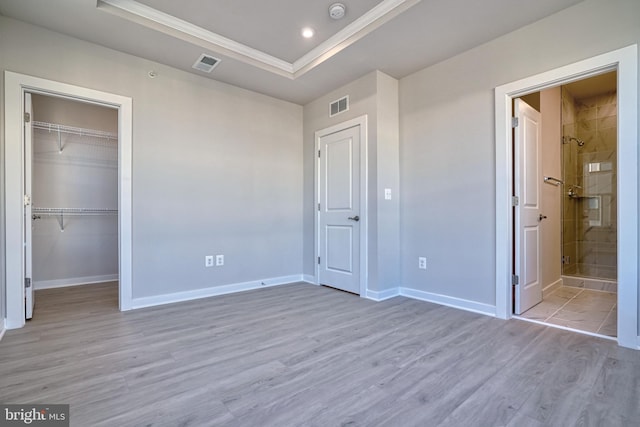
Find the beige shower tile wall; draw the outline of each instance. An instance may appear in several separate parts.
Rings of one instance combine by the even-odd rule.
[[[563,170],[563,182],[564,180],[562,206],[563,210],[562,229],[562,252],[565,262],[562,267],[562,274],[577,274],[577,267],[576,263],[577,257],[576,214],[576,204],[567,196],[570,185],[578,185],[577,166],[577,144],[562,144]],[[562,87],[562,119],[563,137],[568,137],[575,136],[577,132],[575,100],[571,94],[566,88]]]
[[[574,123],[563,122],[563,130],[566,136],[568,131],[575,131],[574,136],[584,141],[584,146],[580,147],[575,143],[563,144],[565,169],[565,182],[576,183],[583,188],[578,192],[584,197],[573,200],[564,195],[565,209],[563,248],[572,252],[572,264],[565,265],[563,270],[564,274],[576,274],[584,276],[612,279],[617,278],[617,221],[617,189],[616,185],[617,165],[616,151],[617,143],[617,96],[614,92],[575,101],[575,110],[571,112],[568,90],[563,92],[563,114],[565,101],[567,105],[567,121],[574,116]]]

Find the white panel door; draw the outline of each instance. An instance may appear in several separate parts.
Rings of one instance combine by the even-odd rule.
[[[24,285],[25,293],[25,319],[31,319],[33,315],[33,309],[35,302],[32,280],[32,206],[31,200],[32,190],[32,163],[33,141],[33,130],[32,126],[33,118],[31,99],[31,93],[25,93],[24,138],[24,237],[25,281]]]
[[[357,294],[360,293],[360,137],[359,125],[324,136],[319,139],[319,259],[319,283]]]
[[[519,201],[514,213],[515,223],[515,274],[518,278],[518,283],[515,287],[515,313],[520,314],[542,301],[541,265],[540,261],[541,223],[543,216],[540,209],[542,176],[541,169],[541,114],[521,100],[515,99],[514,110],[518,123],[514,133],[515,179],[515,191]]]

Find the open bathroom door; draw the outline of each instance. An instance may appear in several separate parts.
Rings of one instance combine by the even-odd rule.
[[[514,106],[514,114],[516,118],[514,133],[514,201],[515,239],[514,248],[514,284],[515,300],[514,313],[520,314],[542,301],[541,265],[540,261],[541,223],[544,217],[540,210],[542,176],[541,169],[541,117],[540,113],[520,99],[515,99]]]

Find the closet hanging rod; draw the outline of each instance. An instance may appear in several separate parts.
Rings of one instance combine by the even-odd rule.
[[[117,142],[118,138],[117,132],[115,133],[85,128],[81,128],[63,125],[45,122],[33,121],[33,127],[36,129],[45,130],[51,132],[75,134],[75,135],[93,137],[101,138]]]
[[[544,182],[557,186],[563,185],[565,183],[561,180],[553,177],[547,176],[544,177]]]
[[[104,209],[82,208],[47,208],[33,207],[31,212],[35,214],[50,215],[104,215],[117,214],[119,210],[115,209]]]

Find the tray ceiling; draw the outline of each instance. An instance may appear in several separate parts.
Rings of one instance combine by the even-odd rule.
[[[301,0],[137,0],[0,0],[0,14],[93,43],[206,77],[300,104],[304,104],[373,70],[380,70],[398,79],[579,3],[583,0],[342,0],[348,11],[343,21],[332,21],[328,15],[328,7],[335,1]],[[223,60],[210,75],[190,68],[203,52]],[[300,37],[302,26],[314,27],[316,35],[311,41]]]

